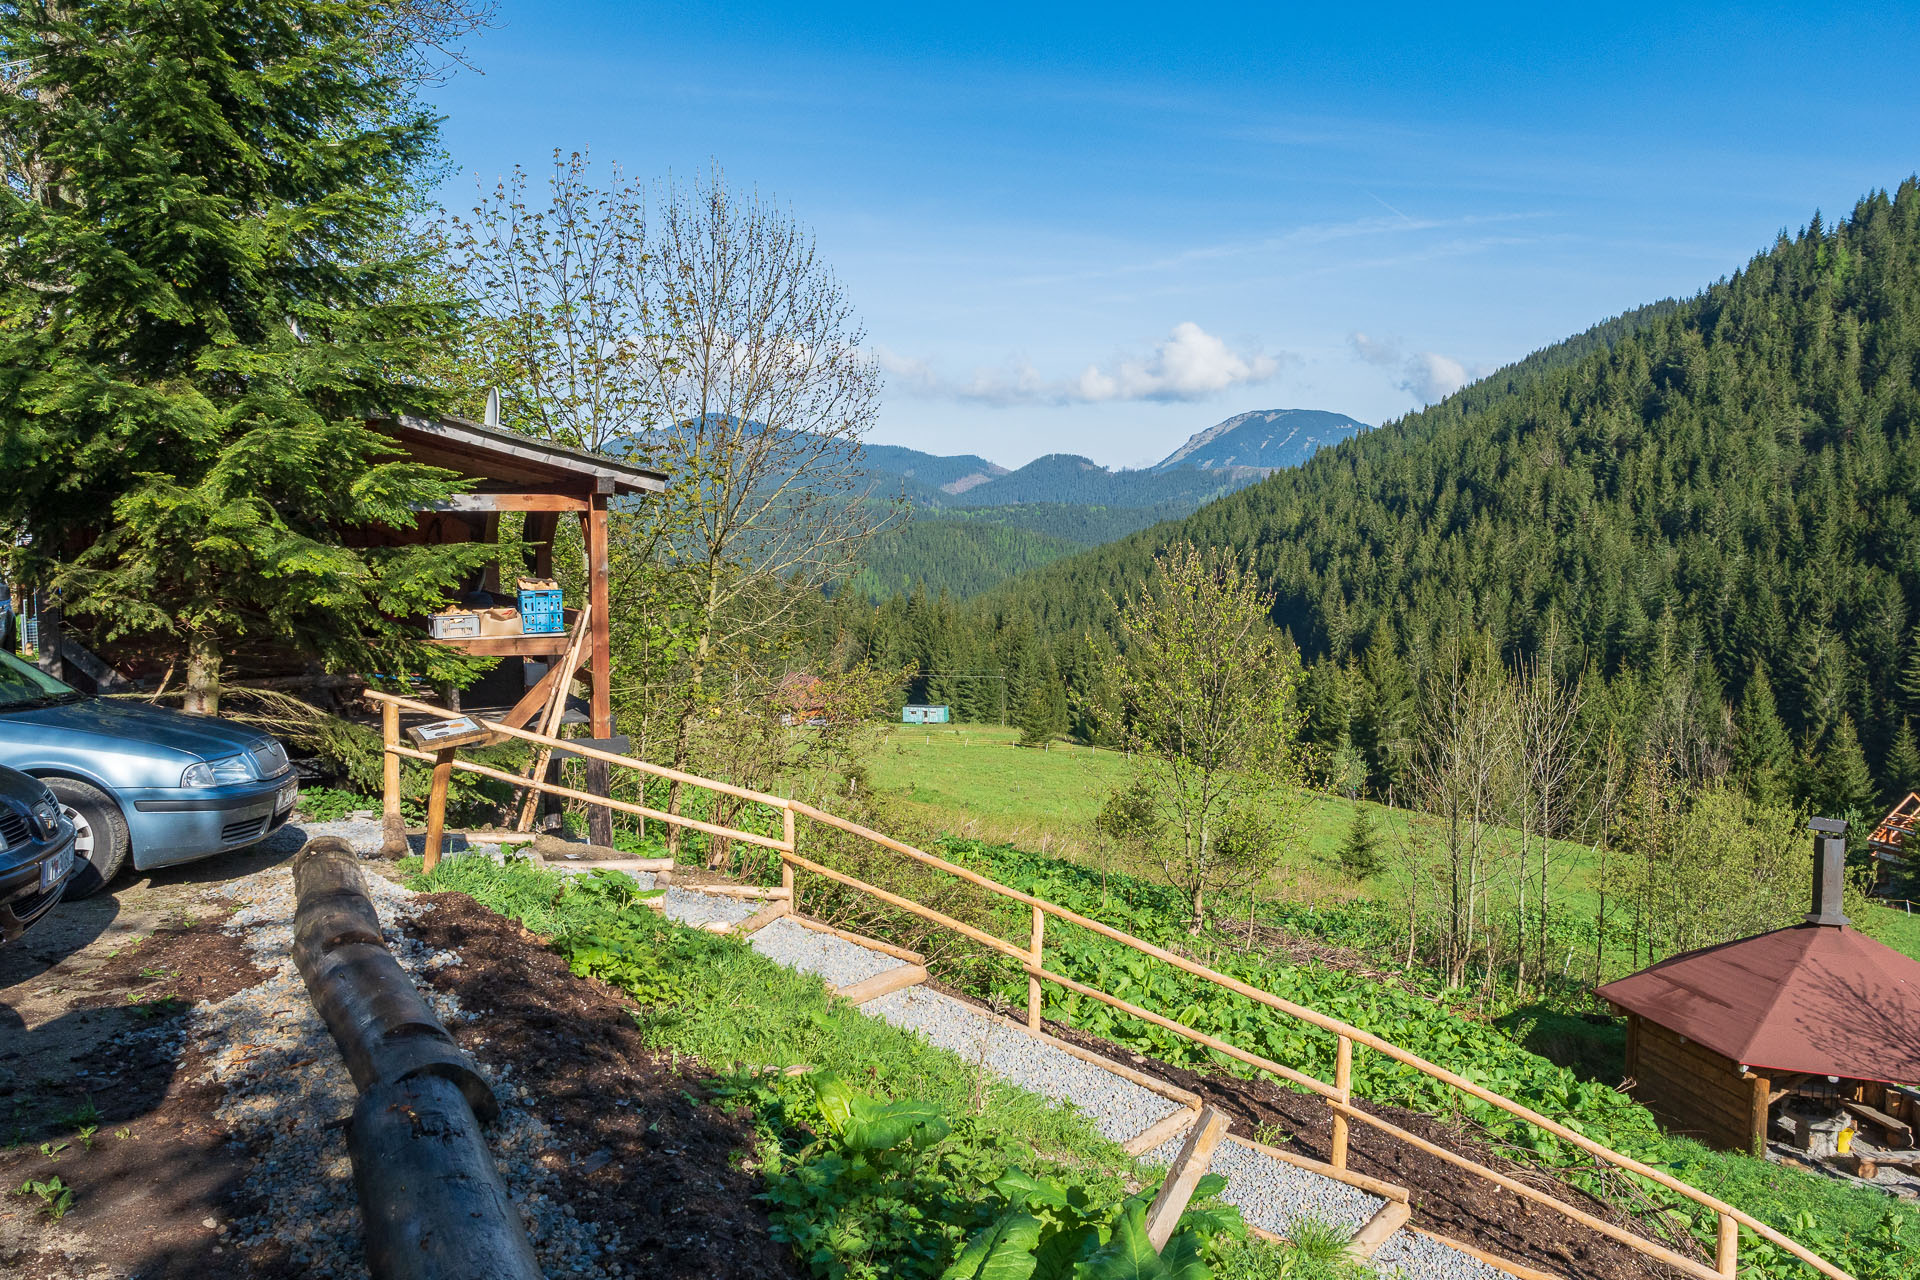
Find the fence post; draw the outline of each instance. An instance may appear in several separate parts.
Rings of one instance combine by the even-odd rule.
[[[405,856],[409,851],[401,805],[401,759],[393,750],[400,742],[400,716],[398,704],[384,701],[381,705],[383,745],[383,856],[393,858]]]
[[[1718,1235],[1716,1257],[1716,1269],[1722,1277],[1735,1277],[1737,1273],[1738,1238],[1739,1222],[1727,1213],[1719,1213],[1718,1218]]]
[[[1335,1078],[1334,1084],[1343,1105],[1351,1105],[1351,1074],[1353,1043],[1347,1035],[1339,1035],[1338,1039]],[[1345,1114],[1336,1110],[1332,1117],[1332,1134],[1330,1162],[1334,1168],[1344,1170],[1347,1166],[1349,1123]]]
[[[445,747],[436,753],[429,798],[422,872],[432,872],[440,860],[446,801],[457,748]]]
[[[801,909],[797,891],[795,870],[791,862],[782,856],[781,863],[782,888],[785,892],[789,911],[797,915]],[[797,825],[794,811],[790,807],[783,809],[783,836],[788,854],[797,852]]]
[[[1039,1032],[1041,1028],[1042,1005],[1042,985],[1039,977],[1028,974],[1027,1025],[1030,1031]],[[1030,962],[1034,969],[1043,968],[1043,939],[1045,916],[1041,909],[1037,906],[1032,909],[1030,940]]]

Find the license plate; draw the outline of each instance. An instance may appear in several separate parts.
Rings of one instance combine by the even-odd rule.
[[[298,782],[288,782],[276,794],[274,809],[276,813],[293,805],[298,795]]]
[[[45,891],[51,888],[65,877],[71,869],[74,858],[73,850],[69,848],[61,851],[41,864],[39,879],[39,890]]]

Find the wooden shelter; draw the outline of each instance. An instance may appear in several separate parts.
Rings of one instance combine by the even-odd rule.
[[[1840,907],[1845,857],[1844,824],[1816,819],[1814,909],[1802,924],[1677,956],[1600,988],[1598,993],[1628,1016],[1627,1070],[1635,1096],[1670,1129],[1723,1149],[1763,1152],[1772,1108],[1788,1099],[1853,1114],[1889,1142],[1912,1146],[1908,1093],[1899,1087],[1920,1084],[1920,963],[1852,929]]]
[[[442,639],[437,642],[479,656],[544,663],[547,669],[496,719],[521,728],[544,710],[561,706],[571,680],[583,675],[591,687],[590,737],[605,742],[614,734],[610,697],[610,636],[608,516],[611,503],[663,492],[668,478],[661,472],[487,425],[451,418],[427,419],[403,417],[368,424],[394,440],[411,460],[449,470],[475,482],[471,491],[421,510],[413,530],[386,530],[375,536],[425,542],[496,541],[504,513],[525,513],[522,539],[532,550],[531,574],[544,579],[552,573],[552,544],[561,519],[571,515],[581,522],[586,561],[587,597],[583,609],[568,611],[563,631],[537,635],[487,635]],[[604,795],[606,765],[589,763],[588,789]],[[610,816],[605,809],[593,810],[595,840],[610,839]],[[496,568],[478,588],[500,592]],[[560,725],[557,715],[533,727],[552,734]]]

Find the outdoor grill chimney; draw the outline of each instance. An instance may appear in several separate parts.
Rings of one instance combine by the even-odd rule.
[[[1806,922],[1817,925],[1839,927],[1850,923],[1842,910],[1844,885],[1846,846],[1845,835],[1848,825],[1846,820],[1814,817],[1809,824],[1814,836],[1812,911],[1806,917]]]

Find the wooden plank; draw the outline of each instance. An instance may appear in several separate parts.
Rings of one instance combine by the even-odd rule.
[[[1357,1108],[1335,1102],[1328,1105],[1343,1109],[1352,1118],[1394,1135],[1410,1145],[1455,1166],[1476,1174],[1527,1200],[1544,1206],[1699,1280],[1722,1280],[1716,1270],[1666,1247],[1583,1211],[1529,1185],[1517,1181]]]
[[[1195,1108],[1182,1108],[1164,1117],[1121,1145],[1129,1156],[1138,1157],[1158,1147],[1192,1125],[1200,1114]]]
[[[1859,1102],[1843,1101],[1842,1106],[1847,1112],[1883,1131],[1890,1140],[1882,1145],[1908,1149],[1914,1145],[1912,1128],[1875,1107]]]
[[[585,511],[590,507],[587,498],[551,493],[477,493],[469,492],[438,501],[414,509],[423,511],[472,513]]]
[[[789,891],[779,887],[771,887],[736,885],[696,884],[677,882],[675,887],[689,891],[719,896],[748,899],[790,899]]]
[[[750,936],[774,921],[788,914],[788,904],[783,901],[776,901],[768,904],[734,927],[733,932],[743,937]]]
[[[903,964],[861,981],[835,988],[836,995],[856,1005],[862,1004],[899,990],[924,983],[928,976],[926,969],[917,965]]]
[[[1346,1253],[1357,1262],[1363,1263],[1369,1260],[1396,1230],[1407,1223],[1411,1216],[1411,1207],[1407,1202],[1389,1200],[1351,1237],[1346,1247]]]
[[[1149,1240],[1156,1253],[1165,1247],[1187,1207],[1198,1183],[1207,1172],[1214,1152],[1227,1133],[1229,1123],[1227,1115],[1210,1105],[1202,1111],[1187,1136],[1146,1216],[1146,1223]]]
[[[563,654],[566,648],[567,638],[565,632],[541,635],[491,636],[433,639],[433,643],[479,656],[506,657],[548,657]]]

